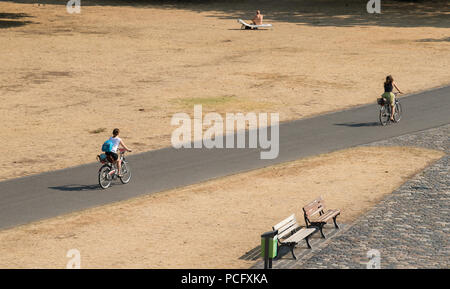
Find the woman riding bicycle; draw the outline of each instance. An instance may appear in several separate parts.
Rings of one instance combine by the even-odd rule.
[[[131,152],[131,151],[124,143],[119,136],[120,130],[116,127],[113,131],[113,136],[108,139],[113,143],[113,146],[110,152],[105,152],[105,153],[109,159],[110,157],[111,162],[116,164],[118,171],[118,176],[120,177],[122,176],[121,169],[121,163],[119,157],[117,153],[117,149],[118,149],[120,145],[128,151]]]
[[[382,94],[382,98],[386,99],[386,100],[391,106],[392,114],[391,112],[390,120],[394,122],[395,106],[395,95],[393,92],[393,88],[395,87],[399,93],[403,94],[399,89],[394,82],[393,78],[391,75],[387,75],[385,83],[384,81],[384,93]]]

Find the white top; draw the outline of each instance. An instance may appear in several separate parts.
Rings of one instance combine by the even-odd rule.
[[[121,138],[117,137],[110,137],[110,139],[113,143],[113,147],[111,151],[115,153],[116,153],[118,148],[121,141]]]

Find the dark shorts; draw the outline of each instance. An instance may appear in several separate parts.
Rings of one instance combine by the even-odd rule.
[[[112,157],[114,161],[117,161],[118,159],[118,154],[113,152],[105,152],[106,156],[108,156]]]

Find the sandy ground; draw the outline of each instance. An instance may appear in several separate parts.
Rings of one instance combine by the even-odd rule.
[[[293,213],[297,214],[302,225],[301,207],[321,194],[325,198],[329,207],[341,209],[340,223],[349,223],[368,210],[386,194],[390,193],[414,174],[442,156],[443,152],[418,148],[396,147],[364,147],[335,152],[206,182],[186,187],[96,208],[27,225],[0,232],[0,268],[65,268],[67,261],[66,252],[73,247],[81,252],[81,268],[247,268],[254,263],[238,258],[259,245],[261,233],[270,230],[272,226]],[[386,161],[389,155],[391,162]]]
[[[101,145],[114,127],[120,127],[125,141],[136,153],[170,145],[170,119],[175,112],[193,113],[193,104],[204,104],[203,111],[231,112],[279,112],[281,121],[305,117],[374,101],[382,91],[382,81],[387,74],[393,74],[401,89],[409,93],[445,84],[450,80],[449,3],[417,4],[383,2],[381,15],[366,14],[365,1],[264,1],[257,2],[233,1],[210,2],[206,4],[149,5],[147,1],[82,1],[82,14],[67,14],[65,6],[66,1],[38,1],[47,4],[38,6],[36,1],[17,0],[0,2],[0,64],[0,137],[4,150],[0,175],[2,180],[94,161]],[[249,18],[257,7],[261,9],[267,22],[275,24],[273,30],[241,31],[236,18]]]

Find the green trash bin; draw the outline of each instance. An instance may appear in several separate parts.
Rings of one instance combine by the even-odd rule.
[[[267,269],[267,267],[271,268],[272,263],[272,259],[276,257],[277,255],[277,238],[278,230],[274,230],[276,231],[270,231],[265,233],[261,235],[261,256],[264,260],[265,264],[264,268]]]

